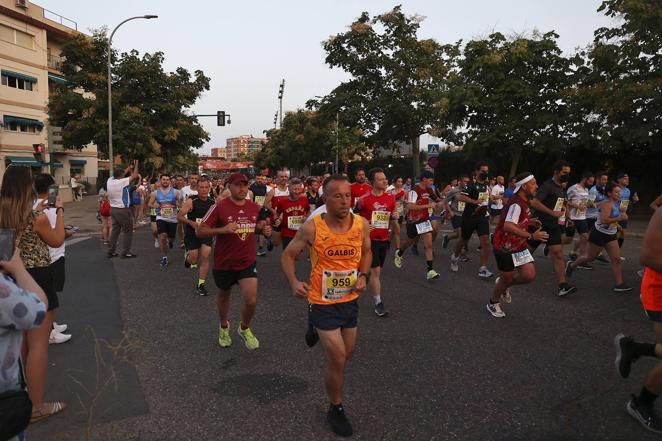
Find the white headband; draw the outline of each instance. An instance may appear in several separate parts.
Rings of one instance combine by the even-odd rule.
[[[528,175],[528,176],[516,182],[516,186],[513,192],[515,194],[521,189],[522,185],[523,185],[534,179],[534,175]]]

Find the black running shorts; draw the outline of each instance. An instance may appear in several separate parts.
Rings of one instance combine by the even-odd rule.
[[[371,268],[383,267],[388,251],[390,243],[387,241],[371,241],[372,261]]]
[[[466,241],[470,240],[475,230],[478,237],[485,236],[489,235],[489,218],[484,216],[477,217],[463,218],[461,229],[462,229],[462,239]]]
[[[345,302],[328,305],[312,304],[309,305],[309,320],[313,327],[320,330],[329,331],[337,329],[354,328],[357,326],[357,322],[359,306],[357,299],[349,302]]]
[[[167,234],[168,238],[173,239],[176,237],[177,227],[177,223],[170,222],[160,219],[157,222],[157,230],[158,234]]]
[[[233,270],[220,270],[214,269],[213,272],[214,281],[218,288],[225,291],[229,290],[234,284],[238,284],[239,280],[246,278],[257,278],[257,275],[256,262],[244,269],[235,271]]]

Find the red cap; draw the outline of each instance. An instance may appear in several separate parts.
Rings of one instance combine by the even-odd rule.
[[[242,173],[241,173],[235,172],[237,173],[232,173],[228,179],[227,183],[230,184],[234,184],[234,183],[243,181],[247,183],[248,183],[248,179],[247,176]]]

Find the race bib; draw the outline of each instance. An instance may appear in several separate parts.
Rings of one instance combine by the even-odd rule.
[[[288,229],[298,231],[302,225],[305,221],[305,216],[290,216],[289,218],[288,216],[287,227]]]
[[[389,225],[390,217],[390,212],[386,211],[372,211],[371,224],[374,228],[379,229],[388,229]]]
[[[581,204],[585,206],[582,208],[577,209],[577,212],[579,216],[585,216],[587,210],[586,207],[589,201],[589,199],[587,198],[583,198],[580,203]]]
[[[432,230],[432,226],[430,220],[425,220],[427,221],[421,222],[416,224],[416,229],[418,234],[420,235],[431,232]]]
[[[463,212],[465,210],[465,206],[467,204],[463,201],[458,201],[457,207],[459,212]]]
[[[265,196],[255,196],[255,203],[258,205],[262,206],[264,204]]]
[[[480,201],[480,205],[487,205],[489,201],[489,193],[487,192],[480,192],[478,196],[478,200]]]
[[[556,204],[555,205],[553,211],[558,212],[562,211],[564,203],[564,198],[557,198]]]
[[[356,282],[358,273],[356,269],[351,270],[338,271],[328,270],[322,270],[322,295],[325,300],[339,300],[353,292]]]
[[[202,223],[203,219],[204,218],[196,218],[195,220],[198,225],[200,225]]]
[[[170,207],[165,207],[160,209],[161,217],[167,218],[171,218],[174,217],[174,209]]]
[[[530,249],[525,249],[525,250],[515,253],[512,254],[512,259],[515,267],[518,267],[523,265],[534,261],[534,259],[529,250]]]
[[[620,205],[620,211],[622,212],[626,212],[628,208],[629,204],[629,200],[621,200]]]

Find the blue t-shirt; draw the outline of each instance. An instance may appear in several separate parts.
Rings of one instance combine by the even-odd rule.
[[[586,217],[590,219],[598,219],[600,210],[599,206],[601,202],[605,201],[607,198],[607,196],[598,190],[597,186],[593,186],[589,191],[589,199],[593,199],[594,206],[587,209]]]
[[[511,188],[509,187],[505,189],[503,196],[505,198],[509,198],[513,197],[514,193],[514,188]]]

